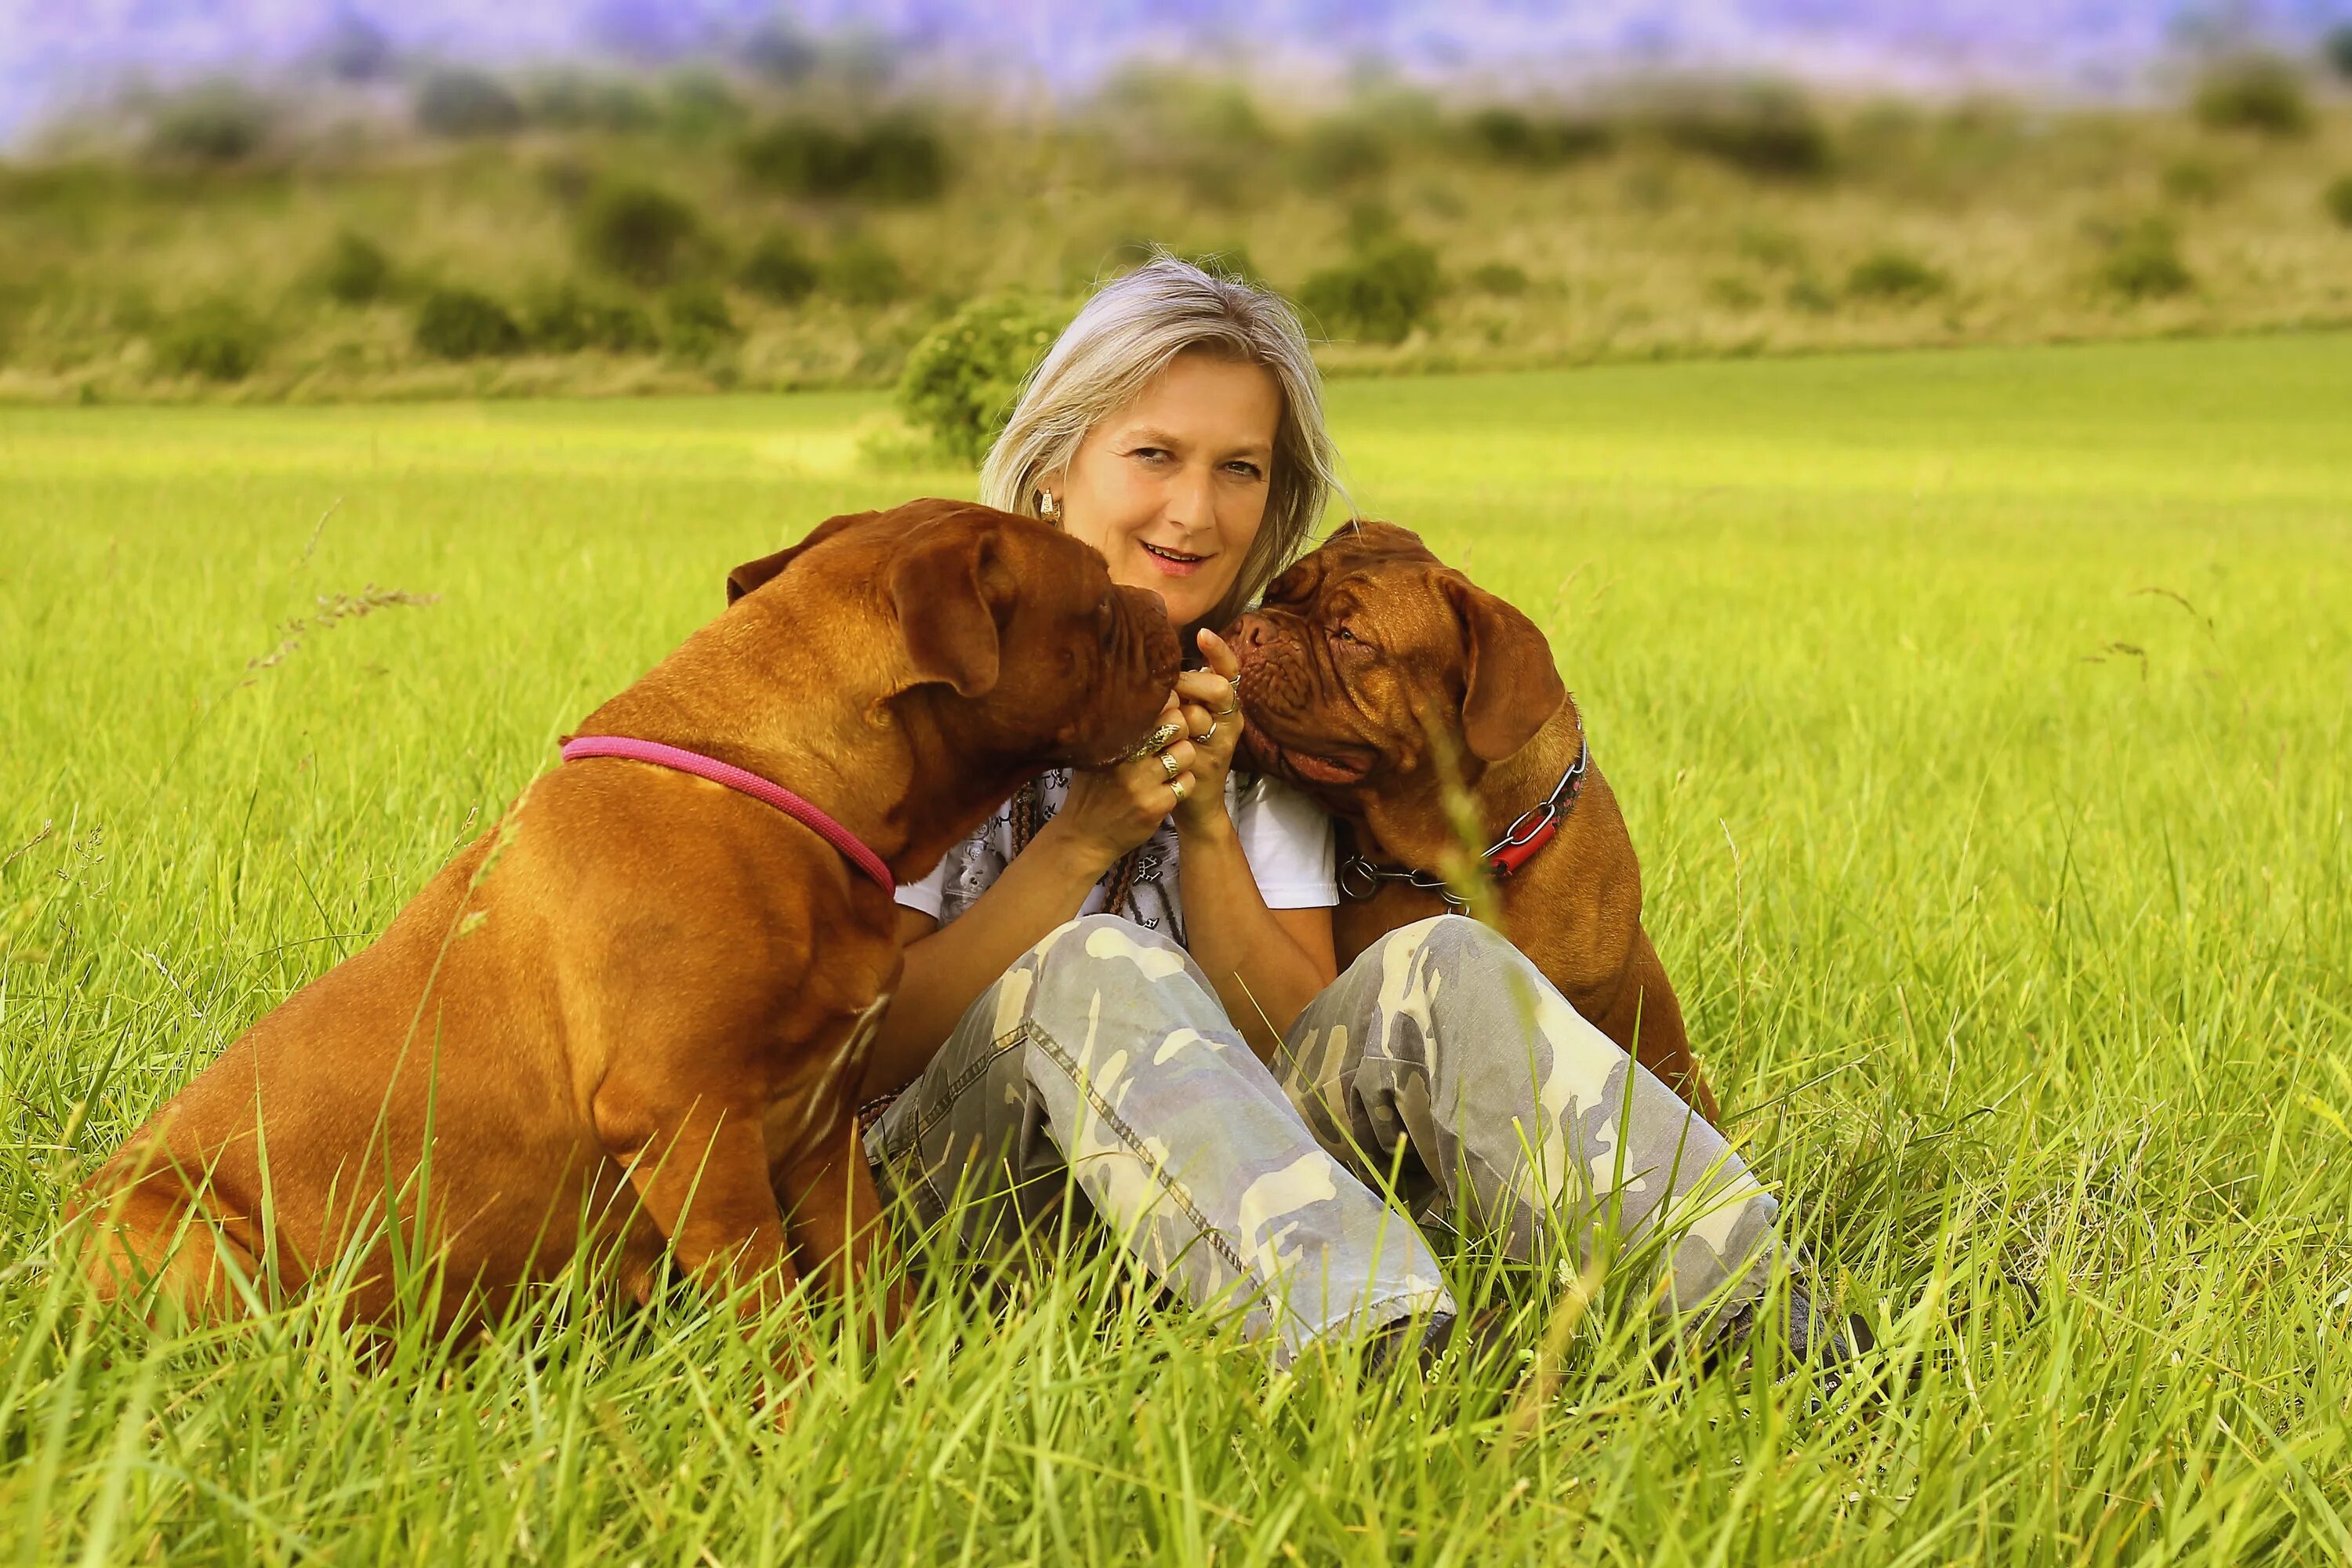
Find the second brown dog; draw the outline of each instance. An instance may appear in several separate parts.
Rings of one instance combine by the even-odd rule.
[[[1349,524],[1294,565],[1226,635],[1241,659],[1244,763],[1297,784],[1340,820],[1343,900],[1334,916],[1338,952],[1343,965],[1388,931],[1450,907],[1438,875],[1462,849],[1443,800],[1445,752],[1476,808],[1486,846],[1540,822],[1547,800],[1559,809],[1555,831],[1495,885],[1503,931],[1581,1015],[1711,1121],[1717,1105],[1689,1047],[1679,1005],[1643,922],[1639,863],[1612,791],[1586,749],[1581,721],[1540,630],[1520,612],[1443,563],[1410,531],[1384,522]]]

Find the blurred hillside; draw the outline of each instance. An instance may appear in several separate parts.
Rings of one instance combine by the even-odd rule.
[[[1336,374],[1513,366],[1621,358],[2251,331],[2352,322],[2352,108],[2326,70],[2246,60],[2221,68],[2179,108],[2040,110],[1988,100],[1929,107],[1806,96],[1790,88],[1686,79],[1586,89],[1572,101],[1468,101],[1391,85],[1306,104],[1198,77],[1128,75],[1046,111],[887,92],[876,84],[715,73],[492,75],[452,68],[321,104],[222,85],[153,97],[0,167],[0,398],[45,400],[309,399],[871,384],[890,381],[921,336],[971,300],[1010,292],[1052,311],[1158,243],[1265,278],[1305,304]]]

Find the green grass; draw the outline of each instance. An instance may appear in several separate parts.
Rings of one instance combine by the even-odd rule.
[[[1476,1388],[1360,1387],[1344,1359],[1283,1377],[1207,1321],[1144,1304],[1108,1261],[1078,1258],[989,1293],[938,1286],[913,1327],[870,1356],[832,1348],[788,1405],[726,1322],[689,1299],[630,1322],[583,1312],[560,1292],[471,1355],[404,1338],[373,1364],[304,1307],[240,1332],[161,1340],[83,1316],[46,1247],[66,1187],[245,1024],[379,927],[448,852],[551,759],[553,737],[721,605],[723,574],[833,511],[969,480],[875,478],[854,467],[861,396],[637,403],[0,413],[0,1492],[14,1560],[773,1563],[1146,1559],[1186,1563],[2330,1562],[2352,1552],[2347,1409],[2352,993],[2352,340],[2327,337],[1685,365],[1339,385],[1333,400],[1364,510],[1412,524],[1547,626],[1646,863],[1649,917],[1738,1130],[1787,1196],[1831,1289],[1879,1327],[1888,1393],[1809,1411],[1807,1389],[1649,1374],[1613,1310],[1580,1327],[1554,1400],[1516,1445]],[[290,622],[371,587],[438,597],[311,626],[272,665]]]

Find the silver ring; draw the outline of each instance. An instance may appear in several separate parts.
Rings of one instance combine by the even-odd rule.
[[[1163,768],[1166,781],[1173,784],[1182,771],[1169,753],[1163,751],[1158,754],[1158,758]]]
[[[1213,717],[1220,719],[1232,716],[1239,711],[1241,705],[1237,696],[1235,700],[1225,708],[1213,710]]]

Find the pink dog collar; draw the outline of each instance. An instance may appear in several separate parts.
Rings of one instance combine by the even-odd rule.
[[[655,742],[618,736],[580,736],[565,742],[560,752],[564,762],[603,757],[636,761],[702,777],[762,801],[816,832],[887,893],[895,893],[897,885],[890,870],[881,858],[828,814],[804,798],[753,773],[704,754]]]

